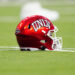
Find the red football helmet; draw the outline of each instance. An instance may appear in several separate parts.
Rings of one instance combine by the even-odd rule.
[[[62,43],[59,41],[63,39],[59,38],[57,38],[56,35],[57,29],[48,18],[38,15],[33,15],[35,16],[27,17],[21,21],[18,25],[16,29],[16,32],[15,32],[18,43],[20,47],[21,51],[26,50],[30,50],[34,48],[36,50],[37,49],[41,50],[45,50],[49,49],[47,50],[61,49],[62,47]],[[52,34],[55,33],[55,37],[53,39]]]

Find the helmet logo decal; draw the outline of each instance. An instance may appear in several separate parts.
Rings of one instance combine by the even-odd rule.
[[[50,29],[50,22],[48,20],[40,19],[35,21],[30,25],[32,25],[35,31],[36,31],[40,28],[42,27],[46,27]]]

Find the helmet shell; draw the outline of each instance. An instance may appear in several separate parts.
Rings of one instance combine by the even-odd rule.
[[[18,25],[16,29],[15,36],[16,34],[17,41],[20,47],[20,48],[25,47],[37,48],[41,49],[42,45],[43,46],[48,49],[51,50],[53,50],[52,47],[53,40],[48,36],[47,35],[48,31],[51,31],[49,30],[53,31],[54,30],[54,26],[51,21],[47,18],[39,15],[34,15],[30,17],[27,17],[21,21]],[[43,41],[45,42],[42,42]]]

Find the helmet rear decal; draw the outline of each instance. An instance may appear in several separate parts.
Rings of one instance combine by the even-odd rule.
[[[46,28],[50,29],[50,22],[48,20],[40,19],[35,21],[30,25],[32,25],[35,31],[37,32],[38,29],[42,27],[48,27]]]
[[[16,33],[15,31],[16,34],[20,33],[20,29],[16,28]]]

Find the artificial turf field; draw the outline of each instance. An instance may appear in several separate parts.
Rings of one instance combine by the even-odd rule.
[[[14,51],[10,49],[10,51],[5,51],[0,49],[1,50],[0,53],[0,75],[47,75],[45,74],[50,75],[75,75],[75,53],[71,52],[61,52],[45,51],[41,51],[27,52],[29,51],[23,52],[18,51],[20,50]],[[57,2],[48,2],[48,4],[43,4],[42,3],[43,7],[53,10],[57,10],[59,12],[60,16],[60,18],[56,21],[52,23],[54,24],[58,27],[59,31],[57,34],[58,36],[62,36],[63,40],[63,48],[75,48],[75,2],[68,2],[67,0],[67,2],[59,0],[59,1],[57,0]],[[21,6],[0,6],[0,46],[18,46],[16,40],[14,33],[15,33],[15,29],[17,25],[20,21],[19,17],[20,11]],[[8,16],[11,16],[9,20],[9,17]],[[13,18],[12,20],[11,18],[12,16]]]
[[[28,52],[12,51],[1,51],[0,54],[0,75],[75,75],[75,53],[61,52],[52,52],[42,51],[32,52]]]

